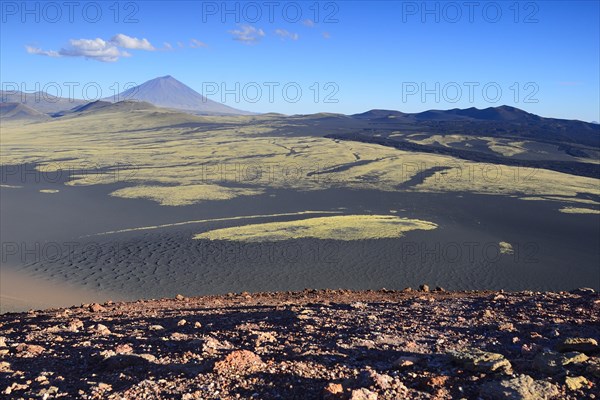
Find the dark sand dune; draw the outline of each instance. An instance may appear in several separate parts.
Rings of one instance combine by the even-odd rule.
[[[53,195],[38,192],[49,185],[34,184],[18,189],[2,189],[2,240],[30,248],[42,244],[35,256],[12,251],[5,260],[31,276],[114,294],[115,298],[153,298],[181,293],[188,295],[219,294],[235,291],[299,290],[306,287],[367,289],[415,287],[423,283],[455,289],[566,290],[584,286],[600,288],[599,256],[595,249],[600,237],[598,215],[569,215],[557,212],[559,202],[529,202],[505,196],[398,192],[383,195],[376,191],[334,189],[308,192],[274,189],[263,195],[180,207],[162,207],[150,201],[114,198],[107,195],[119,185],[79,187],[56,185],[61,190]],[[403,238],[354,241],[300,239],[269,243],[254,243],[196,240],[192,236],[208,230],[257,222],[251,219],[168,225],[196,220],[290,213],[308,209],[356,214],[391,214],[430,221],[440,225],[436,230],[408,232]],[[261,217],[258,222],[292,220],[308,216]],[[513,254],[500,254],[500,242],[511,243]],[[43,245],[49,241],[59,247],[47,247],[45,255]],[[126,232],[94,235],[119,230]]]
[[[281,291],[311,288],[396,289],[425,283],[453,289],[568,290],[584,286],[600,289],[600,255],[597,250],[600,237],[595,180],[574,175],[596,177],[598,166],[589,160],[595,153],[586,149],[586,160],[578,152],[587,145],[573,142],[559,131],[572,122],[558,120],[545,140],[524,149],[524,160],[511,158],[490,149],[490,140],[523,141],[545,127],[533,122],[511,137],[476,136],[485,126],[514,131],[513,116],[521,115],[521,110],[502,108],[491,110],[448,110],[471,119],[467,125],[432,121],[402,122],[403,114],[377,110],[356,118],[337,114],[203,117],[163,110],[139,101],[90,103],[44,125],[49,138],[44,147],[31,125],[3,134],[17,160],[29,159],[30,150],[21,141],[35,149],[35,158],[59,161],[63,158],[85,166],[89,158],[104,166],[122,152],[134,176],[100,176],[95,180],[95,172],[117,173],[121,164],[105,170],[69,171],[58,179],[52,175],[40,177],[35,165],[2,167],[1,205],[2,264],[32,277],[126,298],[227,293],[231,291]],[[263,239],[261,243],[225,240],[193,239],[196,235],[227,228],[232,232],[250,224],[280,223],[333,214],[345,216],[391,216],[433,224],[435,229],[409,231],[393,236],[376,236],[361,240],[345,240],[343,235],[321,238],[288,235],[286,240]],[[201,175],[207,162],[283,164],[289,160],[306,168],[297,181],[270,182],[216,181],[216,185],[206,185]],[[495,180],[454,180],[444,171],[462,160],[506,166],[507,174]],[[437,128],[471,128],[457,144],[441,139]],[[590,124],[575,121],[584,143],[594,131]],[[520,176],[516,187],[513,173],[533,170],[540,176],[531,182]],[[78,139],[76,151],[61,148],[62,137]],[[532,159],[529,154],[548,150],[542,144],[555,149],[545,160]],[[416,175],[404,175],[416,161],[427,165]],[[412,143],[434,136],[440,143]],[[353,226],[349,231],[361,232],[362,226]],[[489,121],[476,122],[472,114]],[[573,173],[560,175],[547,169]],[[75,175],[84,181],[69,181]]]

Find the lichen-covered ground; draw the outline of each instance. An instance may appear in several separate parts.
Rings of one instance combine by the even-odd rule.
[[[0,153],[5,165],[35,164],[40,174],[53,177],[71,170],[68,185],[94,185],[121,182],[127,185],[112,192],[112,196],[133,199],[149,199],[165,206],[183,206],[215,200],[223,200],[260,194],[271,188],[289,188],[302,191],[334,188],[373,189],[382,191],[411,190],[419,192],[460,192],[518,196],[533,200],[551,200],[557,198],[572,205],[570,213],[590,213],[597,209],[600,192],[597,179],[544,169],[470,161],[447,155],[402,150],[376,144],[325,138],[329,134],[351,133],[373,128],[365,122],[340,115],[280,116],[269,114],[257,116],[194,116],[152,107],[147,109],[84,112],[37,123],[3,123]],[[480,140],[484,149],[488,147],[509,160],[511,155],[526,152],[525,143],[496,138],[475,139],[459,135],[433,135],[424,139],[406,137],[410,142],[445,145]],[[534,157],[556,155],[556,146],[551,146]],[[423,177],[421,182],[410,183],[412,178]],[[582,161],[595,163],[594,156]]]

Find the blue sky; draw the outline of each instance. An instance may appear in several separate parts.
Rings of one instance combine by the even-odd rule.
[[[600,121],[600,1],[566,2],[480,2],[471,9],[462,2],[369,2],[349,1],[297,2],[275,1],[271,9],[268,2],[167,2],[151,1],[129,2],[81,2],[71,10],[61,2],[26,2],[6,2],[2,3],[0,76],[5,90],[13,83],[24,84],[27,90],[34,90],[36,83],[55,95],[57,86],[66,98],[72,81],[80,85],[74,89],[75,97],[84,97],[83,86],[87,84],[89,98],[96,99],[96,86],[107,96],[128,83],[140,83],[159,76],[170,75],[212,99],[237,108],[258,112],[309,113],[322,111],[352,113],[378,108],[417,112],[421,110],[512,105],[543,116]]]

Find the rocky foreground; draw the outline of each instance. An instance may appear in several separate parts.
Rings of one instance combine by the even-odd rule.
[[[219,297],[178,298],[124,303],[107,303],[0,316],[0,398],[129,399],[354,399],[592,399],[600,397],[600,296],[590,289],[557,293],[448,292],[421,290],[352,292],[343,290],[284,293],[233,294]]]

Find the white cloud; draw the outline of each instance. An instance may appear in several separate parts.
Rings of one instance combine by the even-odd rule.
[[[246,44],[253,44],[258,42],[261,38],[265,36],[265,32],[261,29],[258,29],[252,26],[248,25],[243,25],[237,30],[233,30],[227,31],[235,37],[232,39],[242,42]]]
[[[183,48],[184,46],[184,44],[180,41],[178,41],[177,44],[179,48]]]
[[[39,48],[30,46],[26,46],[26,49],[27,53],[32,54],[43,55],[51,57],[59,57],[61,56],[58,52],[50,50],[51,51],[46,51]]]
[[[330,39],[331,37],[330,33],[328,32],[323,32],[322,35],[324,39]]]
[[[131,57],[130,53],[121,49],[131,49],[152,51],[156,50],[147,39],[139,39],[122,34],[117,34],[111,40],[107,41],[100,38],[92,39],[73,39],[69,40],[69,46],[61,49],[57,51],[53,50],[43,50],[39,48],[30,46],[26,46],[26,50],[29,54],[33,54],[54,57],[82,57],[103,62],[116,62],[122,57]]]
[[[114,45],[122,48],[143,50],[152,51],[156,50],[148,40],[144,38],[140,39],[122,34],[117,34],[110,40]]]
[[[315,22],[314,21],[310,19],[307,19],[303,21],[303,24],[306,26],[311,28],[315,26]]]
[[[58,51],[61,56],[80,57],[84,57],[86,58],[104,62],[115,62],[122,56],[128,56],[128,53],[120,51],[116,45],[99,38],[94,39],[72,39],[69,41],[70,45],[67,49],[63,48]]]
[[[297,33],[293,33],[283,29],[276,29],[275,32],[275,34],[283,39],[290,38],[288,39],[294,40],[298,40],[299,36]]]
[[[205,43],[198,40],[194,38],[192,38],[190,42],[190,47],[193,48],[207,47],[209,46]]]
[[[164,49],[168,51],[173,50],[173,46],[168,42],[164,42]]]

